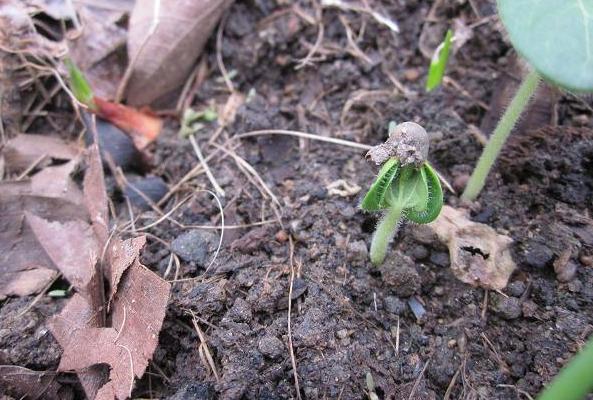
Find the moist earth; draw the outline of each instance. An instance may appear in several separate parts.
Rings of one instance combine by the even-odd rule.
[[[147,372],[134,390],[134,397],[182,399],[296,399],[295,368],[302,399],[367,399],[367,373],[374,379],[374,393],[381,399],[521,399],[536,395],[582,345],[593,330],[593,150],[592,109],[588,99],[563,94],[547,118],[553,122],[542,128],[522,125],[511,138],[477,202],[463,205],[454,194],[446,193],[447,204],[470,207],[472,220],[487,224],[513,238],[513,257],[519,267],[503,292],[490,292],[461,283],[451,274],[446,246],[423,236],[410,224],[402,226],[382,268],[373,267],[367,254],[377,216],[364,213],[356,206],[378,170],[364,155],[364,150],[273,134],[224,143],[252,166],[269,189],[270,193],[223,151],[208,163],[225,194],[223,201],[225,224],[223,245],[212,265],[220,231],[204,228],[221,224],[218,205],[206,191],[210,183],[203,174],[182,189],[193,196],[162,223],[150,229],[142,260],[149,269],[176,281],[158,346]],[[502,112],[494,96],[496,86],[518,78],[511,48],[497,28],[492,1],[469,1],[436,7],[436,22],[426,22],[432,4],[421,1],[371,3],[397,21],[401,32],[396,34],[365,15],[323,8],[324,37],[309,66],[294,69],[316,42],[319,26],[307,23],[286,2],[258,1],[236,2],[230,9],[222,37],[222,57],[237,90],[249,96],[222,138],[259,129],[299,130],[374,145],[385,141],[388,121],[421,123],[431,137],[429,161],[459,191],[481,152],[478,129],[484,117]],[[0,311],[0,357],[3,362],[40,370],[56,370],[62,351],[47,329],[47,318],[63,307],[64,299],[28,297],[3,301]],[[447,69],[451,82],[431,93],[424,92],[427,61],[418,46],[426,24],[442,29],[456,17],[476,25],[472,37],[455,55]],[[197,164],[190,142],[177,137],[178,125],[172,120],[153,148],[156,168],[151,171],[173,185]],[[203,106],[213,99],[226,100],[219,74],[213,72],[201,87],[194,103]],[[217,127],[209,125],[197,135],[207,155],[217,149],[205,143]],[[346,27],[355,33],[361,55],[347,42]],[[214,39],[207,48],[209,65],[216,68]],[[81,393],[72,374],[59,378]],[[310,4],[298,4],[302,11],[314,15]],[[171,265],[171,251],[179,255],[179,266]],[[120,207],[122,222],[128,218],[125,206]],[[148,211],[146,225],[157,218]],[[168,210],[184,195],[169,202]]]

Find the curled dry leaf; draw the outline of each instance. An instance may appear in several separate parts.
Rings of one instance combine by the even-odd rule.
[[[492,228],[484,224],[471,221],[464,212],[448,206],[444,206],[438,219],[427,226],[436,234],[439,240],[448,245],[451,262],[451,269],[458,279],[468,284],[494,290],[502,290],[507,284],[510,276],[517,266],[511,258],[510,248],[512,241],[510,237],[499,234]]]
[[[19,173],[25,170],[35,163],[37,163],[37,167],[42,167],[47,164],[52,160],[68,161],[74,159],[80,152],[80,148],[74,145],[57,138],[44,135],[24,134],[20,134],[6,142],[3,152],[8,172],[11,173]]]
[[[75,295],[64,310],[50,322],[50,329],[64,350],[59,368],[60,371],[79,370],[107,363],[110,367],[109,381],[103,383],[96,394],[87,392],[89,398],[102,399],[124,399],[130,397],[135,377],[142,376],[158,343],[158,335],[164,319],[171,285],[143,266],[139,262],[139,250],[145,239],[140,238],[122,242],[116,241],[111,247],[112,272],[111,281],[116,282],[121,279],[113,297],[111,308],[112,327],[96,327],[78,324],[82,319],[72,320],[73,314],[87,317],[94,312],[92,307],[83,296]]]
[[[73,395],[71,391],[64,388],[55,380],[56,376],[53,372],[48,372],[34,371],[24,367],[13,365],[0,365],[0,386],[5,394],[11,396],[10,398],[29,399],[64,400],[72,399]]]
[[[231,4],[231,0],[137,0],[130,18],[128,37],[128,57],[133,63],[133,70],[126,92],[128,103],[134,105],[145,105],[151,103],[163,95],[179,87],[185,82],[205,44],[226,8]]]
[[[80,206],[82,195],[70,177],[75,165],[75,160],[61,166],[46,168],[27,181],[0,182],[0,274],[4,277],[0,282],[0,299],[10,296],[23,296],[39,292],[57,276],[57,267],[38,241],[25,216],[28,213],[59,223],[75,219],[86,220],[88,216],[85,210]]]

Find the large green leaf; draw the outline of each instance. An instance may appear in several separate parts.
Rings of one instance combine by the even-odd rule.
[[[543,77],[562,87],[572,90],[581,91],[593,91],[593,0],[498,0],[499,15],[508,32],[513,45]]]

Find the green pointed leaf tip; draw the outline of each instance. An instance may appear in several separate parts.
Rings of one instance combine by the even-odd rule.
[[[68,70],[69,74],[70,86],[73,93],[77,100],[81,103],[92,109],[96,107],[93,100],[94,96],[93,92],[89,84],[84,75],[73,62],[69,59],[65,59],[64,62]]]
[[[588,92],[593,91],[593,1],[589,0],[498,0],[498,9],[501,20],[507,31],[514,47],[543,77],[559,86],[570,90]]]
[[[426,90],[430,91],[434,89],[440,85],[444,76],[445,71],[448,60],[449,59],[450,47],[452,40],[453,35],[451,30],[448,30],[445,36],[444,40],[440,46],[441,48],[436,58],[432,58],[429,68],[428,76],[426,84]]]
[[[390,207],[387,203],[386,194],[388,190],[390,190],[391,185],[399,170],[399,162],[392,158],[383,164],[383,165],[376,179],[363,199],[360,207],[364,210],[369,211],[376,211]]]

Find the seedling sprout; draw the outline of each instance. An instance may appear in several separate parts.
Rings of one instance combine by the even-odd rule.
[[[376,179],[362,201],[361,208],[367,211],[384,211],[383,217],[377,226],[371,244],[370,257],[373,264],[379,265],[384,261],[390,241],[393,239],[402,220],[406,219],[421,224],[429,223],[435,219],[439,214],[443,204],[443,195],[438,176],[434,170],[426,160],[428,155],[429,143],[427,132],[419,125],[412,122],[406,122],[396,125],[392,122],[389,127],[389,138],[385,143],[374,147],[367,154],[375,163],[382,166]]]

